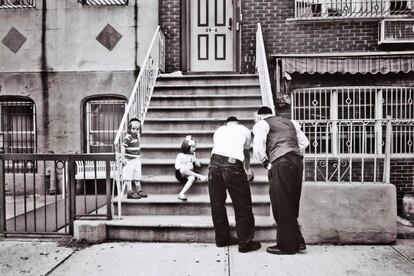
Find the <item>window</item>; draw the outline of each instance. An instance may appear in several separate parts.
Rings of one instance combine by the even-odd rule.
[[[128,5],[128,0],[79,0],[77,1],[83,5],[98,6],[119,5]]]
[[[334,88],[315,88],[294,90],[292,97],[292,118],[302,122],[304,131],[310,140],[311,144],[307,151],[311,154],[380,154],[384,152],[386,124],[386,118],[390,117],[392,121],[392,154],[413,154],[414,130],[414,88],[380,87],[336,87]]]
[[[414,2],[414,0],[295,0],[295,18],[300,19],[336,18],[381,17],[390,17],[407,16],[411,15]]]
[[[34,102],[28,98],[22,97],[0,97],[0,117],[1,121],[0,128],[0,148],[3,153],[36,153],[36,115]],[[13,165],[15,167],[15,172],[23,168],[32,167],[31,161],[24,166],[24,161],[18,161],[13,164],[9,163],[6,164],[6,172],[11,171]]]
[[[84,111],[84,152],[89,153],[97,153],[112,152],[114,151],[113,144],[114,140],[125,110],[126,100],[122,97],[97,97],[88,100],[85,102]]]
[[[0,0],[0,9],[11,8],[32,8],[36,6],[36,0]]]

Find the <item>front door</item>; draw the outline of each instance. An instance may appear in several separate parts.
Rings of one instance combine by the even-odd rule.
[[[234,71],[233,36],[234,38],[233,9],[232,0],[192,0],[190,3],[190,57],[190,71]]]

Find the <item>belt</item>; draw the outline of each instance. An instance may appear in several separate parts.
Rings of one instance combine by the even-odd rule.
[[[243,162],[237,159],[230,157],[220,155],[216,154],[212,154],[211,159],[213,161],[222,163],[224,162],[232,164],[237,165],[243,166]]]

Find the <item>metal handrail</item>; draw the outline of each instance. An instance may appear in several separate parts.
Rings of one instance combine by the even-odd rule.
[[[269,74],[268,70],[267,59],[261,27],[260,23],[257,24],[256,39],[256,65],[255,63],[256,72],[258,73],[260,82],[260,88],[262,97],[262,101],[263,105],[270,107],[275,114],[275,109],[273,101],[273,96],[272,91]]]
[[[118,195],[118,217],[121,218],[121,206],[122,196],[125,188],[122,184],[122,170],[121,147],[124,137],[127,132],[127,126],[129,119],[134,118],[140,119],[142,127],[144,125],[145,117],[154,88],[159,71],[165,71],[165,38],[159,26],[158,26],[154,34],[134,86],[114,141],[115,155],[116,159],[115,166],[115,179]],[[114,199],[114,188],[112,194],[112,199]]]

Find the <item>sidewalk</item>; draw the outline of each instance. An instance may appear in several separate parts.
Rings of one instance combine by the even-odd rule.
[[[59,247],[56,241],[32,241],[10,240],[0,241],[0,275],[6,276],[11,275],[131,275],[239,275],[245,276],[254,275],[391,275],[413,275],[414,267],[414,240],[399,240],[394,246],[335,246],[331,245],[309,246],[306,253],[286,256],[279,256],[266,253],[265,248],[271,244],[263,244],[259,251],[243,254],[239,253],[236,246],[218,248],[213,244],[163,243],[105,243],[91,246],[81,250],[75,250],[71,248]]]

